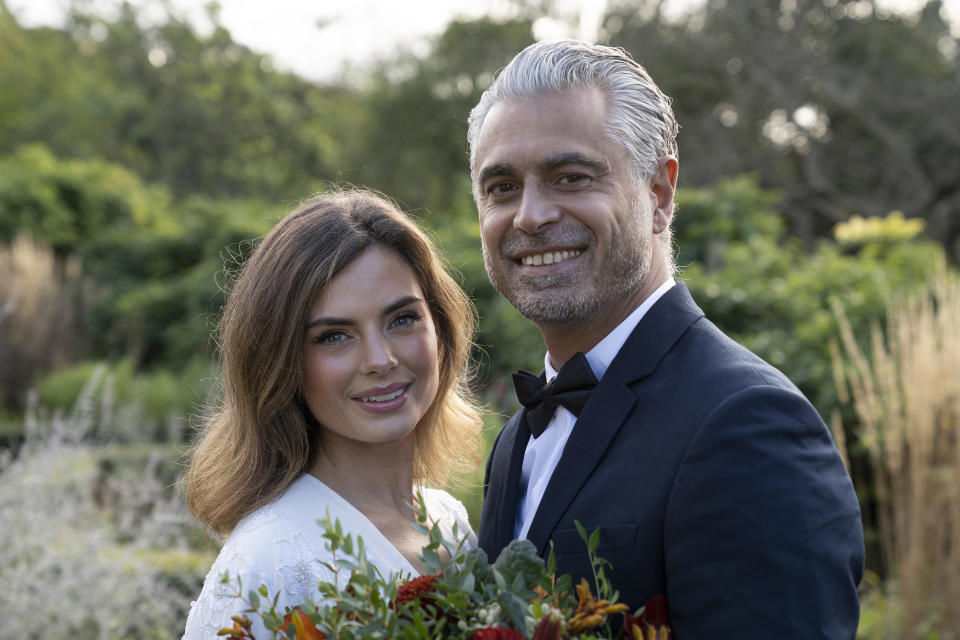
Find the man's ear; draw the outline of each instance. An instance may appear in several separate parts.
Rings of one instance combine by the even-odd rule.
[[[653,233],[659,234],[669,227],[674,212],[674,197],[679,167],[678,160],[672,156],[665,156],[659,159],[657,171],[651,179],[651,189],[656,199],[653,217]]]

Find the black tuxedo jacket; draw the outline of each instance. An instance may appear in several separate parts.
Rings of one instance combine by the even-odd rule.
[[[560,573],[592,579],[585,546],[575,529],[575,521],[602,532],[599,553],[612,563],[611,581],[632,610],[658,594],[667,598],[674,633],[679,640],[703,638],[854,638],[859,615],[857,587],[863,572],[864,551],[860,509],[853,487],[831,436],[816,410],[784,375],[724,335],[706,319],[682,283],[671,289],[647,312],[608,369],[579,416],[527,535],[544,556],[552,542]],[[522,409],[501,431],[488,460],[479,542],[492,560],[513,537],[521,464],[529,433]]]

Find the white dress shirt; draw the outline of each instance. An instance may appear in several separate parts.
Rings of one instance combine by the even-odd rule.
[[[525,450],[519,489],[522,494],[518,504],[515,525],[515,537],[525,539],[548,484],[576,422],[576,417],[564,407],[559,405],[545,431],[537,438],[530,438]],[[662,295],[675,285],[675,281],[671,278],[662,284],[613,330],[586,354],[587,360],[597,380],[601,380],[613,360],[644,315]],[[546,381],[551,382],[557,375],[548,352],[545,356]]]

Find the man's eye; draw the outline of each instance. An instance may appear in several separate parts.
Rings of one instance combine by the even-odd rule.
[[[511,183],[507,182],[500,182],[489,186],[487,189],[487,193],[494,196],[498,195],[502,195],[511,191],[515,189],[515,185]]]
[[[557,181],[557,183],[563,186],[569,186],[580,185],[586,182],[589,178],[587,176],[580,174],[569,174],[560,177]]]

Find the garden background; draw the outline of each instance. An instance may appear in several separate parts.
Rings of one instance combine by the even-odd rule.
[[[107,17],[79,2],[64,27],[28,27],[0,0],[0,585],[0,639],[56,634],[78,638],[179,638],[188,608],[218,547],[187,515],[175,484],[209,398],[216,396],[216,351],[212,336],[223,302],[223,287],[258,237],[302,199],[333,184],[365,185],[387,192],[431,230],[479,310],[476,389],[488,408],[487,444],[517,404],[507,384],[510,370],[542,366],[540,334],[493,291],[484,274],[466,156],[466,115],[499,67],[534,39],[543,18],[573,28],[577,19],[546,0],[510,0],[486,17],[455,19],[423,49],[403,50],[321,82],[276,69],[270,57],[236,42],[209,4],[210,31],[199,31],[167,4],[159,20],[129,5]],[[816,405],[844,451],[864,511],[869,573],[863,587],[862,638],[960,638],[960,284],[960,74],[957,33],[937,1],[905,15],[864,0],[711,0],[679,15],[653,0],[609,1],[596,39],[631,50],[673,100],[678,119],[681,170],[675,238],[681,275],[710,319],[791,377]],[[451,485],[478,517],[480,475]]]

